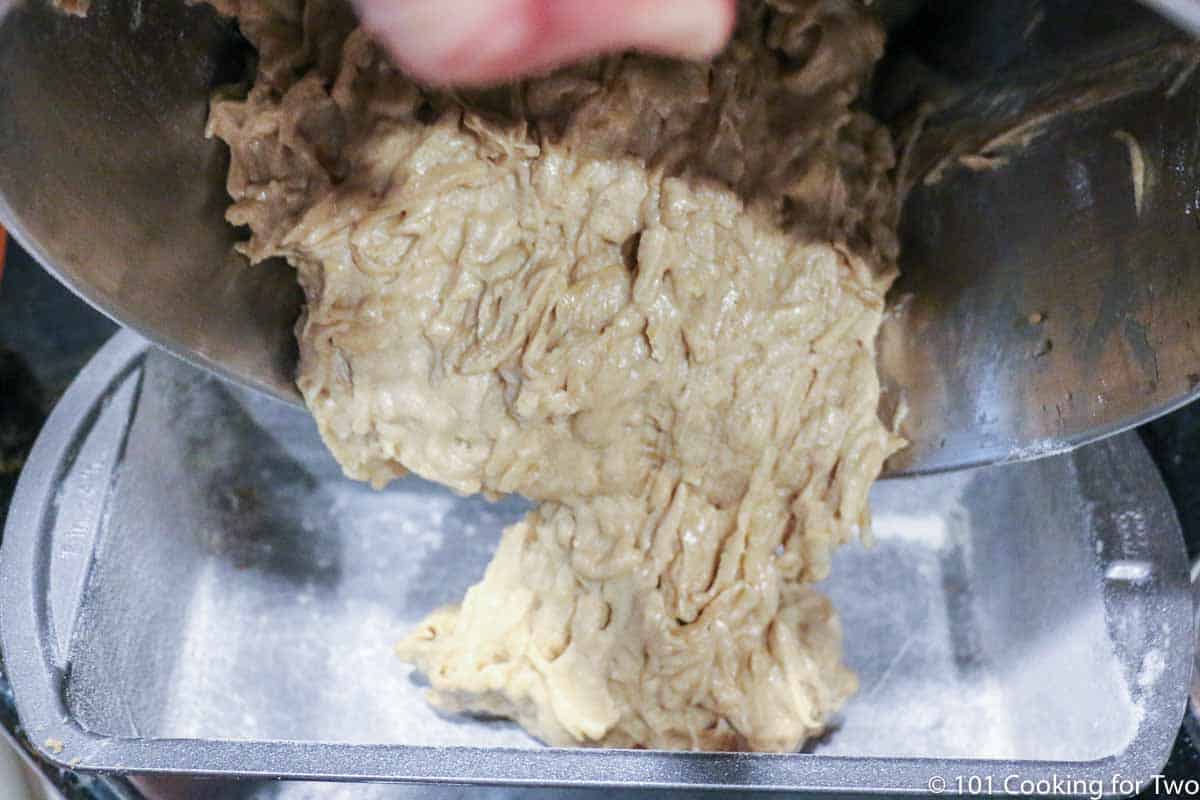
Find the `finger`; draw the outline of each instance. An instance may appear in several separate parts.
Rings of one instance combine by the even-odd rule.
[[[364,24],[385,44],[399,64],[418,79],[431,83],[474,85],[492,83],[606,52],[632,48],[674,56],[700,58],[712,56],[725,44],[734,21],[736,0],[502,0],[358,0]]]
[[[589,0],[542,0],[546,10],[541,35],[510,62],[496,61],[485,67],[494,73],[491,77],[510,77],[515,73],[543,69],[606,52],[633,49],[686,58],[707,58],[717,53],[726,43],[734,22],[736,3],[732,0],[612,0],[605,2]]]

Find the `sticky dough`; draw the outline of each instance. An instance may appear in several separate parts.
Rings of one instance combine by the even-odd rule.
[[[430,700],[443,709],[509,716],[550,744],[789,751],[821,731],[856,686],[841,660],[839,623],[829,603],[811,584],[827,575],[833,549],[868,529],[867,489],[899,442],[878,419],[874,343],[896,254],[891,139],[872,118],[850,108],[882,50],[883,34],[856,0],[771,0],[743,3],[734,43],[711,65],[626,54],[490,91],[450,94],[421,88],[394,71],[342,4],[320,0],[218,0],[260,52],[256,80],[246,96],[215,99],[208,130],[231,146],[229,220],[252,231],[242,250],[254,260],[283,255],[295,267],[308,301],[297,331],[301,353],[298,383],[329,447],[350,476],[382,485],[410,470],[462,493],[521,494],[539,503],[524,521],[505,530],[492,564],[459,606],[434,611],[398,648],[430,680]]]

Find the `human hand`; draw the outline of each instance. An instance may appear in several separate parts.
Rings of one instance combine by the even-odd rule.
[[[364,25],[386,46],[398,64],[415,77],[432,84],[480,85],[494,83],[606,52],[630,49],[698,59],[713,55],[724,46],[733,25],[737,0],[355,0]]]

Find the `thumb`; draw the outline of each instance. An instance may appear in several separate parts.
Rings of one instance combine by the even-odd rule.
[[[607,52],[632,48],[668,55],[701,58],[715,54],[726,42],[734,21],[736,0],[356,0],[364,24],[390,52],[395,60],[413,76],[428,83],[475,85],[493,83]]]

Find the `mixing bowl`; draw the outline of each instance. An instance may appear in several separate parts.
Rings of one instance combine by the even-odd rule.
[[[887,466],[891,474],[922,472],[1049,454],[1145,420],[1195,396],[1200,380],[1200,148],[1200,82],[1191,78],[1196,52],[1169,24],[1130,0],[980,0],[976,2],[894,0],[878,3],[894,35],[871,101],[909,146],[897,172],[908,193],[902,220],[903,271],[880,343],[886,413],[907,409],[902,429],[913,443]],[[210,91],[243,76],[250,53],[233,26],[205,6],[136,0],[96,0],[87,19],[66,17],[39,0],[14,9],[0,26],[0,221],[49,269],[96,307],[176,354],[249,386],[298,403],[292,380],[296,355],[291,329],[302,299],[286,264],[249,267],[230,247],[240,234],[223,222],[225,146],[202,137]]]

